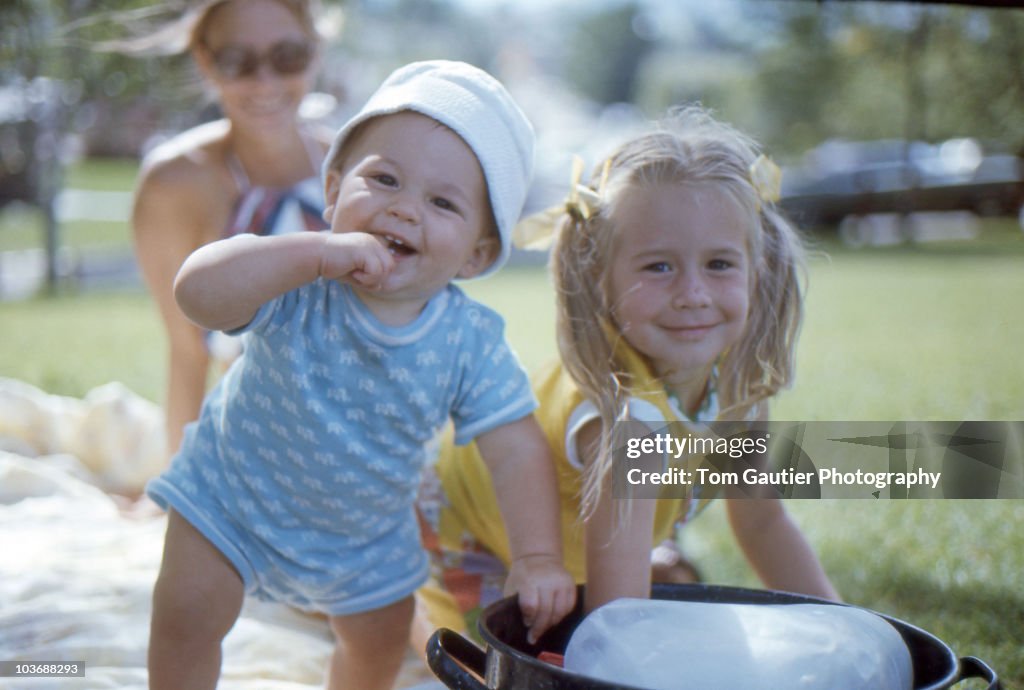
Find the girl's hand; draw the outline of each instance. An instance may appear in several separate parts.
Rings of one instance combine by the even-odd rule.
[[[394,267],[393,258],[381,242],[370,234],[357,232],[347,233],[326,233],[319,266],[319,275],[324,278],[349,282],[366,289],[375,289],[381,286]]]
[[[518,592],[518,601],[525,625],[529,628],[527,641],[533,645],[541,635],[564,618],[574,608],[576,595],[575,583],[558,558],[547,554],[535,554],[521,557],[512,562],[504,591],[507,596]]]

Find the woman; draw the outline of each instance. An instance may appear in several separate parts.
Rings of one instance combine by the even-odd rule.
[[[185,258],[200,246],[228,235],[246,232],[265,234],[325,228],[319,167],[329,142],[329,133],[316,132],[298,117],[299,106],[312,83],[319,44],[310,0],[206,0],[175,25],[205,82],[212,90],[225,117],[183,132],[151,152],[143,162],[132,217],[137,257],[145,280],[158,305],[170,343],[166,413],[168,453],[173,454],[179,446],[184,425],[198,417],[211,360],[222,359],[213,339],[179,312],[172,294],[174,277]]]

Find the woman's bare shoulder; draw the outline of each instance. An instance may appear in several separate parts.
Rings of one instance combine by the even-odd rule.
[[[220,120],[200,125],[185,131],[160,144],[149,152],[143,160],[140,172],[140,186],[154,186],[166,191],[181,189],[207,188],[214,181],[221,178],[224,171],[228,129],[226,121]]]
[[[216,238],[226,222],[237,192],[226,162],[226,124],[216,122],[188,130],[152,150],[143,160],[136,189],[133,219],[136,237],[143,243],[147,237],[157,238],[161,245],[167,241],[169,225],[174,227],[172,235],[195,247]]]

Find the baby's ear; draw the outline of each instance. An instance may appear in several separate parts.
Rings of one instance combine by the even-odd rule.
[[[326,175],[325,180],[325,188],[324,193],[325,207],[323,213],[324,221],[331,224],[337,197],[340,191],[341,180],[341,176],[339,172],[335,170],[329,170]]]
[[[478,240],[469,258],[463,265],[456,277],[463,279],[469,279],[477,276],[487,269],[497,258],[500,252],[500,240],[495,233],[488,232]]]

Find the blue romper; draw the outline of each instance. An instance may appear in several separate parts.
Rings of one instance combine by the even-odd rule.
[[[414,505],[426,452],[449,419],[454,423],[456,443],[466,443],[481,434],[529,415],[537,405],[525,373],[504,338],[504,321],[493,311],[469,299],[453,285],[432,298],[414,322],[397,328],[381,324],[345,284],[320,279],[266,303],[246,327],[246,350],[206,398],[198,421],[187,427],[182,446],[168,470],[149,484],[147,492],[161,507],[174,509],[217,547],[236,566],[249,594],[336,616],[377,609],[407,597],[427,579],[428,565],[420,540]]]

